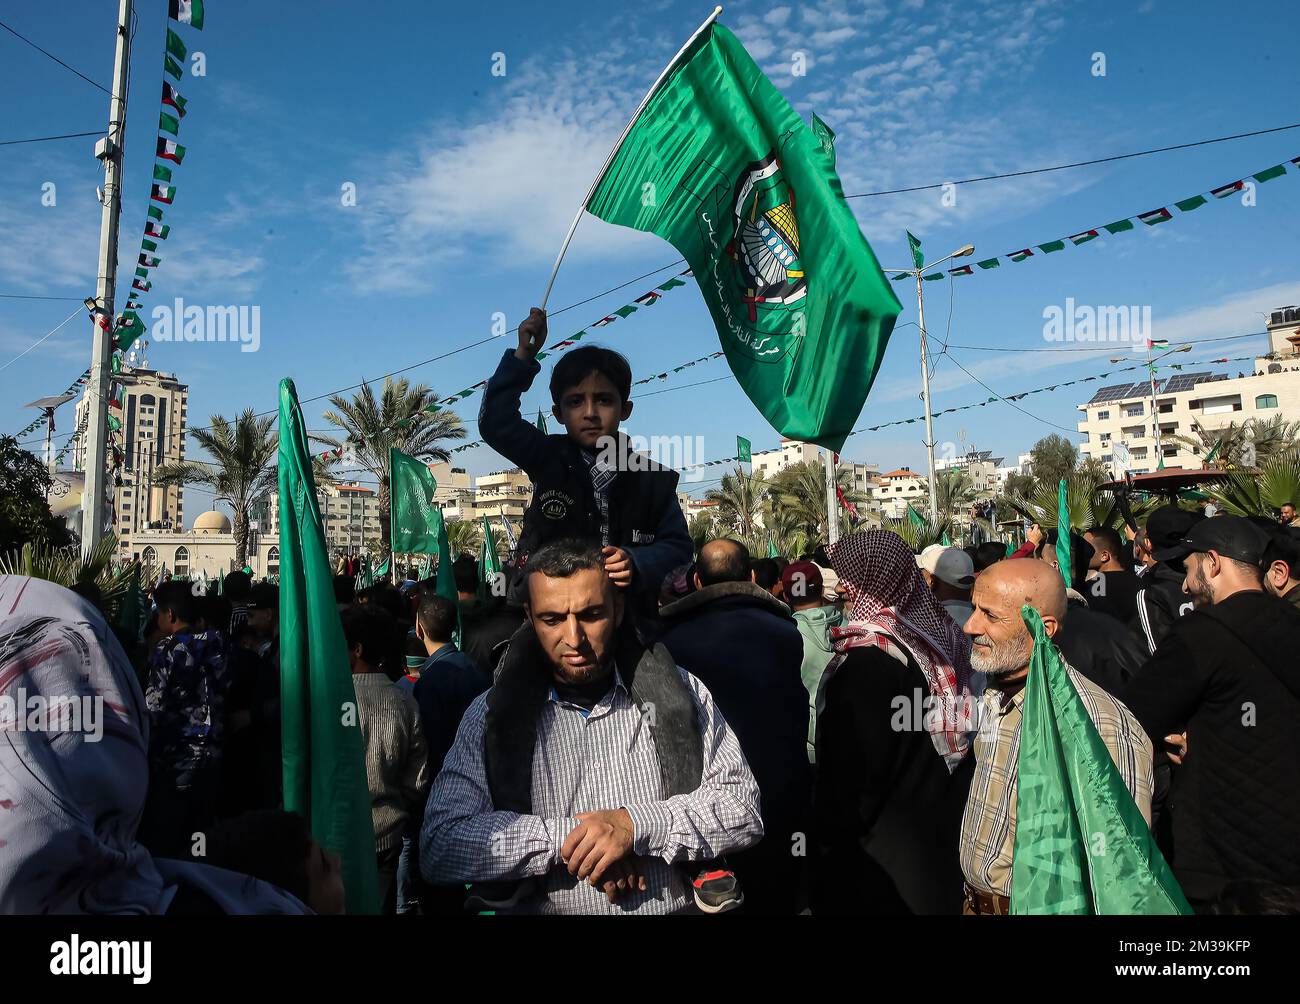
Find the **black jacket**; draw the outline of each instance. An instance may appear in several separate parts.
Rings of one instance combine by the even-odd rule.
[[[1139,671],[1149,655],[1129,630],[1116,618],[1092,607],[1091,600],[1087,605],[1071,599],[1064,622],[1053,639],[1068,663],[1085,677],[1112,695],[1121,699],[1130,679]]]
[[[1178,621],[1192,610],[1192,598],[1181,590],[1185,572],[1181,566],[1160,562],[1139,578],[1140,588],[1136,598],[1137,620],[1133,625],[1134,632],[1153,655],[1160,643]]]
[[[745,887],[746,900],[758,912],[785,912],[798,879],[788,869],[802,862],[791,854],[797,834],[803,834],[806,847],[811,811],[811,768],[807,759],[808,697],[802,681],[803,640],[789,607],[752,582],[731,582],[707,586],[660,609],[663,643],[679,665],[697,677],[708,688],[739,743],[760,790],[765,835],[757,848],[729,857]]]
[[[496,667],[503,646],[523,623],[524,613],[520,607],[508,605],[497,598],[485,603],[481,600],[461,603],[461,650],[471,658],[490,680]]]
[[[1088,581],[1082,591],[1090,609],[1095,612],[1107,614],[1115,618],[1127,627],[1131,627],[1137,620],[1136,596],[1145,581],[1130,570],[1102,571],[1093,579]]]
[[[959,851],[961,821],[975,762],[972,751],[951,775],[925,728],[897,728],[900,718],[910,726],[919,718],[911,713],[929,692],[923,672],[913,661],[905,665],[878,648],[852,648],[825,687],[825,706],[818,723],[815,816],[817,851],[814,861],[812,905],[814,914],[959,914],[962,884]]]
[[[507,350],[484,391],[479,418],[479,430],[485,443],[525,471],[533,482],[533,494],[518,542],[519,569],[509,592],[514,601],[522,604],[523,562],[544,543],[567,537],[599,539],[600,517],[594,497],[589,468],[578,445],[566,435],[548,435],[520,416],[520,395],[530,387],[541,366],[536,361],[524,362]],[[627,549],[634,564],[633,587],[644,596],[656,597],[666,573],[690,560],[693,548],[676,494],[679,474],[629,451],[627,437],[620,433],[621,457],[635,457],[636,469],[621,469],[611,487],[609,522],[610,544]]]
[[[1164,735],[1187,730],[1188,750],[1182,766],[1175,769],[1170,801],[1173,842],[1173,870],[1188,897],[1202,903],[1213,899],[1230,879],[1261,880],[1300,886],[1300,709],[1300,611],[1286,601],[1261,592],[1244,592],[1182,617],[1144,668],[1134,678],[1123,698],[1160,751]]]

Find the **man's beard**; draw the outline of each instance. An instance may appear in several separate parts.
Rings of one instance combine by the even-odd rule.
[[[980,648],[977,644],[972,644],[970,663],[974,671],[983,673],[992,678],[1004,676],[1022,669],[1026,664],[1024,649],[1025,633],[1018,636],[1001,642],[996,641],[986,635],[978,636],[972,642],[988,645],[988,649]]]
[[[611,660],[607,658],[603,660],[598,659],[586,665],[579,667],[572,666],[562,661],[553,664],[553,673],[558,680],[568,686],[581,686],[594,683],[608,676],[611,669]]]
[[[1208,582],[1198,571],[1194,572],[1189,570],[1185,578],[1188,593],[1191,597],[1194,609],[1204,609],[1214,605],[1214,597]]]

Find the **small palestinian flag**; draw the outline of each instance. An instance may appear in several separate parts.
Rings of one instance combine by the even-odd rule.
[[[172,179],[172,172],[170,168],[160,164],[154,164],[153,181],[170,182]]]
[[[141,308],[142,304],[132,299],[127,301],[126,308],[133,310],[137,310]]]
[[[652,290],[637,298],[634,302],[643,306],[647,306],[651,305],[662,296],[662,294]]]
[[[1282,176],[1286,174],[1285,164],[1278,164],[1252,176],[1257,182],[1265,182]]]
[[[591,325],[591,327],[601,327],[612,323],[618,319],[616,316],[611,315],[605,317]]]
[[[181,37],[168,27],[166,41],[166,52],[177,60],[182,62],[186,59],[187,53],[187,49]]]
[[[1000,260],[996,257],[988,259],[983,260],[976,263],[977,266],[985,270],[1000,267]]]
[[[165,56],[164,70],[165,74],[171,75],[175,79],[179,81],[182,77],[183,73],[182,69],[170,55]]]
[[[202,30],[204,23],[204,8],[202,0],[169,0],[168,9],[169,18],[179,23],[186,24],[197,30]]]
[[[1046,254],[1064,250],[1064,240],[1056,240],[1048,242],[1043,245],[1038,246],[1041,251]]]
[[[1068,239],[1076,246],[1086,243],[1099,237],[1099,232],[1094,229],[1071,235]]]
[[[132,282],[132,289],[142,292],[149,292],[152,285],[150,281],[142,281],[137,279]]]
[[[149,219],[155,220],[161,222],[163,215],[161,208],[154,206],[149,206],[147,213]]]
[[[138,258],[140,265],[146,268],[152,268],[157,267],[160,263],[160,259],[152,256],[141,253]]]
[[[1033,250],[1026,248],[1006,255],[1012,262],[1021,262],[1033,256]]]
[[[1151,226],[1168,221],[1172,218],[1172,214],[1166,208],[1163,207],[1141,214],[1136,218],[1146,225]]]
[[[186,148],[173,141],[158,136],[157,143],[156,156],[160,159],[169,160],[178,164],[182,163]]]
[[[151,192],[151,199],[169,205],[173,202],[175,190],[173,186],[153,185]]]
[[[154,252],[158,250],[157,244],[153,241],[145,239],[146,240],[142,240],[142,247],[145,251]]]
[[[182,118],[186,115],[186,101],[174,87],[164,80],[161,99],[162,104],[172,106]]]
[[[1170,344],[1168,339],[1148,339],[1147,346],[1150,349],[1167,348]]]
[[[1300,157],[1291,159],[1290,163],[1300,169]]]
[[[973,266],[968,264],[948,270],[948,274],[951,276],[965,276],[973,274]]]
[[[1109,224],[1104,225],[1104,229],[1113,235],[1134,229],[1134,225],[1131,219],[1122,219]]]
[[[178,135],[179,120],[165,113],[161,113],[158,127],[160,131],[169,133],[173,135]]]
[[[169,225],[163,225],[157,224],[152,221],[147,221],[145,229],[146,236],[154,239],[163,240],[167,239],[170,229]]]
[[[1213,190],[1209,193],[1214,197],[1220,199],[1226,198],[1244,190],[1244,181],[1239,180]]]

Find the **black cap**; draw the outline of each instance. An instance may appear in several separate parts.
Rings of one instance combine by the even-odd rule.
[[[1180,560],[1188,555],[1192,550],[1185,545],[1185,540],[1193,527],[1205,519],[1199,513],[1188,511],[1173,505],[1164,505],[1151,513],[1145,527],[1151,544],[1152,556],[1156,561],[1165,562]],[[1214,517],[1219,520],[1225,517]]]
[[[248,609],[271,609],[278,610],[279,600],[279,589],[274,583],[255,583],[250,590],[246,605]]]
[[[1191,529],[1183,542],[1185,554],[1213,551],[1224,557],[1258,566],[1270,541],[1268,535],[1247,519],[1234,516],[1222,516],[1203,520]]]

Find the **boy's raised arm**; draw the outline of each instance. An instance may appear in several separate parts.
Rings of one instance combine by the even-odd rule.
[[[545,312],[533,307],[529,317],[518,328],[519,344],[517,349],[505,353],[484,391],[479,416],[479,430],[484,442],[510,461],[530,474],[538,469],[541,456],[546,450],[547,435],[520,415],[520,398],[528,390],[540,369],[535,357],[545,343],[547,329]]]

